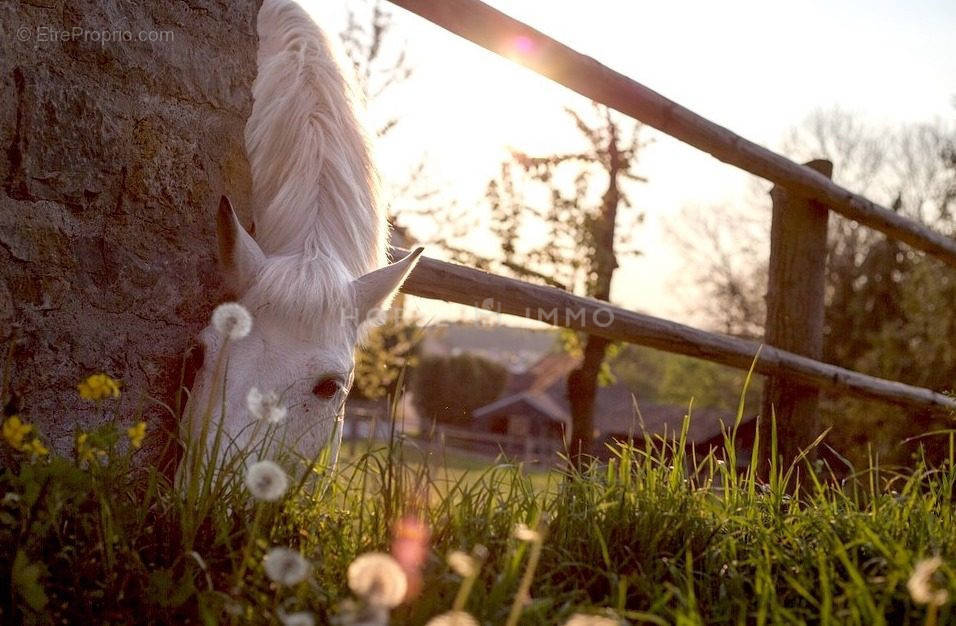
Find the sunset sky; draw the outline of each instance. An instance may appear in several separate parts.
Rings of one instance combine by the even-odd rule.
[[[686,2],[653,3],[617,0],[501,0],[490,4],[751,140],[778,150],[786,133],[815,110],[837,106],[877,125],[953,118],[956,113],[956,4],[950,0],[809,2],[793,3],[750,1],[722,3]],[[510,147],[539,155],[575,146],[579,140],[561,107],[586,104],[584,98],[391,5],[395,18],[394,46],[403,46],[415,75],[370,105],[372,119],[401,118],[398,126],[379,146],[380,165],[384,178],[401,180],[410,165],[425,157],[429,179],[446,196],[487,223],[482,193]],[[648,128],[655,143],[644,151],[637,169],[650,182],[633,188],[634,200],[647,216],[635,241],[644,255],[623,265],[616,275],[612,299],[624,306],[683,321],[694,321],[693,295],[679,247],[666,232],[679,228],[682,209],[719,207],[750,200],[753,187],[748,175]],[[367,3],[357,0],[338,3],[317,0],[303,2],[327,31],[341,30],[348,5],[362,11]],[[489,238],[476,230],[468,243],[488,253]],[[441,225],[411,222],[413,230],[441,229]],[[456,315],[442,308],[440,315]]]

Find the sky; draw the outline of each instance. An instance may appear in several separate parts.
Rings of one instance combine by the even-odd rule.
[[[871,123],[889,125],[954,118],[956,108],[956,1],[915,0],[907,3],[864,0],[785,2],[749,1],[715,2],[611,0],[497,0],[488,3],[752,141],[777,150],[788,131],[815,111],[839,107]],[[582,97],[391,5],[394,16],[393,51],[404,50],[413,76],[369,104],[373,121],[396,117],[401,122],[378,146],[378,163],[384,179],[401,181],[410,167],[424,158],[430,183],[481,225],[470,234],[468,243],[482,252],[495,252],[485,230],[490,219],[482,200],[485,188],[512,147],[536,155],[573,148],[579,140],[562,108],[587,104]],[[683,210],[713,210],[753,200],[753,177],[649,128],[653,143],[643,151],[636,170],[650,181],[631,191],[645,218],[634,237],[642,256],[624,261],[613,283],[612,300],[620,305],[679,321],[696,322],[694,302],[699,296],[690,281],[686,257],[670,232],[680,229]],[[341,30],[348,6],[363,12],[364,0],[302,2],[327,31]],[[395,212],[415,231],[441,234],[443,225],[402,218],[400,199],[394,203]],[[424,306],[425,315],[443,317],[470,316],[459,308]]]

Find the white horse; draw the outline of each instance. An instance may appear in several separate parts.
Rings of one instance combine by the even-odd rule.
[[[196,377],[185,412],[190,421],[183,436],[198,437],[202,414],[211,407],[213,433],[222,414],[223,442],[245,448],[256,431],[246,401],[250,388],[277,392],[288,411],[281,438],[297,453],[309,459],[329,441],[353,379],[354,350],[370,315],[386,306],[414,266],[421,249],[384,268],[387,229],[367,139],[356,116],[357,97],[341,71],[323,33],[301,7],[289,0],[265,0],[258,16],[258,74],[253,86],[254,105],[245,130],[245,144],[252,175],[254,238],[242,228],[225,196],[221,201],[217,218],[219,257],[226,285],[254,319],[250,335],[230,343],[225,388],[215,372],[225,341],[210,325],[199,334],[205,357]]]

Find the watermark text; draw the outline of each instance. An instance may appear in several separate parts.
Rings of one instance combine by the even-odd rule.
[[[137,42],[150,43],[172,43],[175,39],[175,31],[165,30],[91,29],[78,26],[66,29],[47,25],[34,26],[36,27],[22,26],[16,32],[17,39],[22,42],[51,43],[81,42],[98,44],[102,46],[117,44]]]

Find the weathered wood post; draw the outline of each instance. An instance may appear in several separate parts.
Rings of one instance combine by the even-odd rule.
[[[769,262],[765,340],[766,344],[818,360],[822,357],[828,216],[830,211],[821,203],[800,197],[779,186],[774,186],[771,192],[772,205],[771,249]],[[819,391],[816,387],[802,384],[772,375],[766,381],[759,427],[760,439],[760,473],[766,478],[770,469],[771,408],[776,417],[778,456],[785,469],[819,434],[818,403]],[[815,160],[805,165],[832,178],[832,163],[825,160]]]

